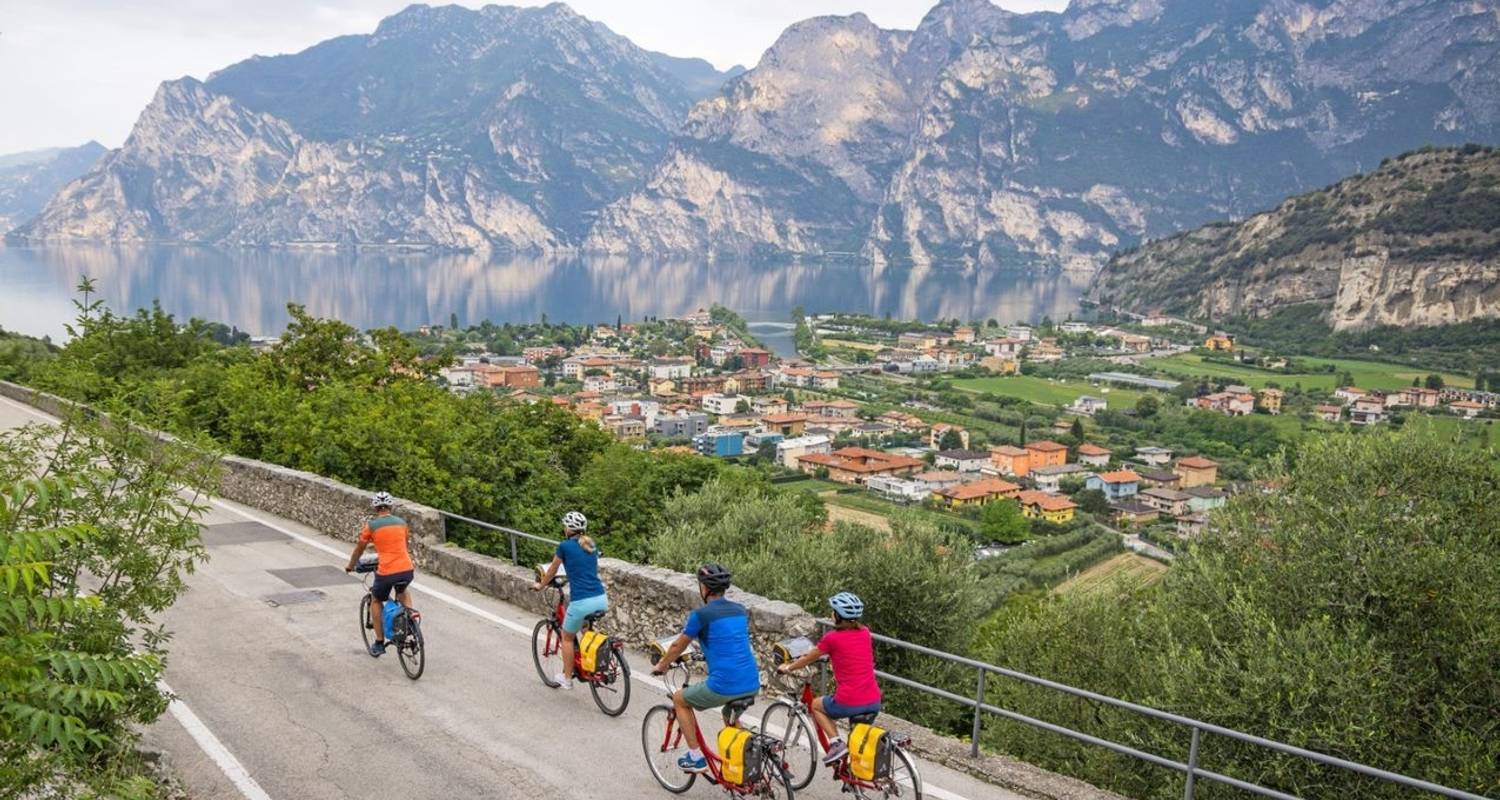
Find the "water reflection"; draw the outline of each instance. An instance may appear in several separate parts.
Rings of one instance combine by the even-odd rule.
[[[303,303],[315,314],[336,317],[363,328],[390,325],[408,329],[427,322],[446,323],[453,312],[461,322],[551,320],[585,322],[683,314],[717,301],[755,320],[787,320],[791,308],[800,304],[810,312],[838,310],[888,314],[899,318],[1034,319],[1046,314],[1060,319],[1075,311],[1086,282],[1083,277],[1010,272],[879,268],[864,265],[740,264],[600,258],[482,257],[462,254],[326,253],[80,245],[42,248],[0,248],[0,326],[36,335],[63,336],[63,323],[72,317],[73,288],[84,275],[95,278],[100,298],[117,311],[130,311],[158,300],[171,313],[226,322],[254,334],[273,335],[285,326],[287,302]]]

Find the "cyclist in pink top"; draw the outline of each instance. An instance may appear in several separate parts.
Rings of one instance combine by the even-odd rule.
[[[839,737],[833,720],[880,712],[882,696],[876,679],[872,640],[870,630],[859,622],[864,609],[862,601],[852,593],[842,592],[829,599],[836,625],[806,654],[777,668],[783,673],[803,668],[827,655],[832,666],[836,687],[834,695],[814,698],[812,712],[815,722],[830,741],[824,764],[833,764],[848,754],[847,744]]]

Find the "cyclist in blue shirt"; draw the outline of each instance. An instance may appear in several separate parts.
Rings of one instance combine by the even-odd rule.
[[[569,511],[562,518],[565,537],[556,548],[554,557],[532,590],[540,591],[557,573],[559,566],[563,566],[568,579],[569,597],[564,617],[561,647],[562,672],[554,677],[554,683],[564,689],[571,689],[575,665],[575,639],[588,615],[609,609],[607,594],[597,571],[599,555],[592,539],[586,535],[587,519],[580,511]]]
[[[731,573],[720,564],[712,563],[700,568],[697,573],[700,595],[705,605],[690,612],[682,632],[654,666],[652,674],[663,675],[695,638],[699,641],[708,667],[707,679],[672,693],[674,712],[690,748],[677,764],[686,771],[700,771],[707,768],[696,725],[684,722],[693,718],[695,710],[719,707],[737,699],[756,695],[760,689],[760,674],[751,644],[748,610],[743,606],[727,600],[724,596],[731,583]]]

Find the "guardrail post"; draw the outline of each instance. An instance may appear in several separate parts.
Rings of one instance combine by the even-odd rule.
[[[1196,771],[1200,741],[1201,729],[1194,725],[1192,732],[1185,785],[1184,800],[1194,800]]]
[[[510,553],[513,565],[519,565],[516,536],[512,533],[508,534],[510,550]]]
[[[980,749],[981,720],[983,711],[981,707],[984,703],[986,682],[986,670],[980,669],[978,673],[977,687],[971,741],[971,757],[978,758]]]

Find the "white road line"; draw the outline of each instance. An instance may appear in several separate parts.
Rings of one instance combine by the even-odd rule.
[[[203,749],[219,766],[249,800],[271,800],[240,763],[188,707],[179,700],[174,700],[169,708]],[[411,588],[508,630],[526,636],[532,633],[530,628],[502,617],[449,594],[414,583]],[[231,513],[267,526],[304,544],[335,556],[344,557],[345,553],[339,549],[295,531],[270,519],[235,507],[217,498],[211,498],[211,503]],[[924,793],[940,800],[969,800],[965,797],[924,781]],[[665,682],[657,678],[632,672],[632,679],[644,687],[660,691],[668,690]],[[40,419],[56,422],[56,418],[1,396],[1,402]],[[759,725],[759,719],[748,715],[744,718],[754,725]]]
[[[0,396],[0,401],[24,413],[47,422],[58,422],[57,418],[33,408],[33,407],[17,402],[6,397]]]
[[[243,765],[189,707],[182,700],[174,698],[169,705],[169,711],[186,730],[199,746],[214,762],[247,800],[272,800],[269,796],[250,775]],[[173,690],[164,682],[159,680],[158,685],[162,691],[171,694]]]

